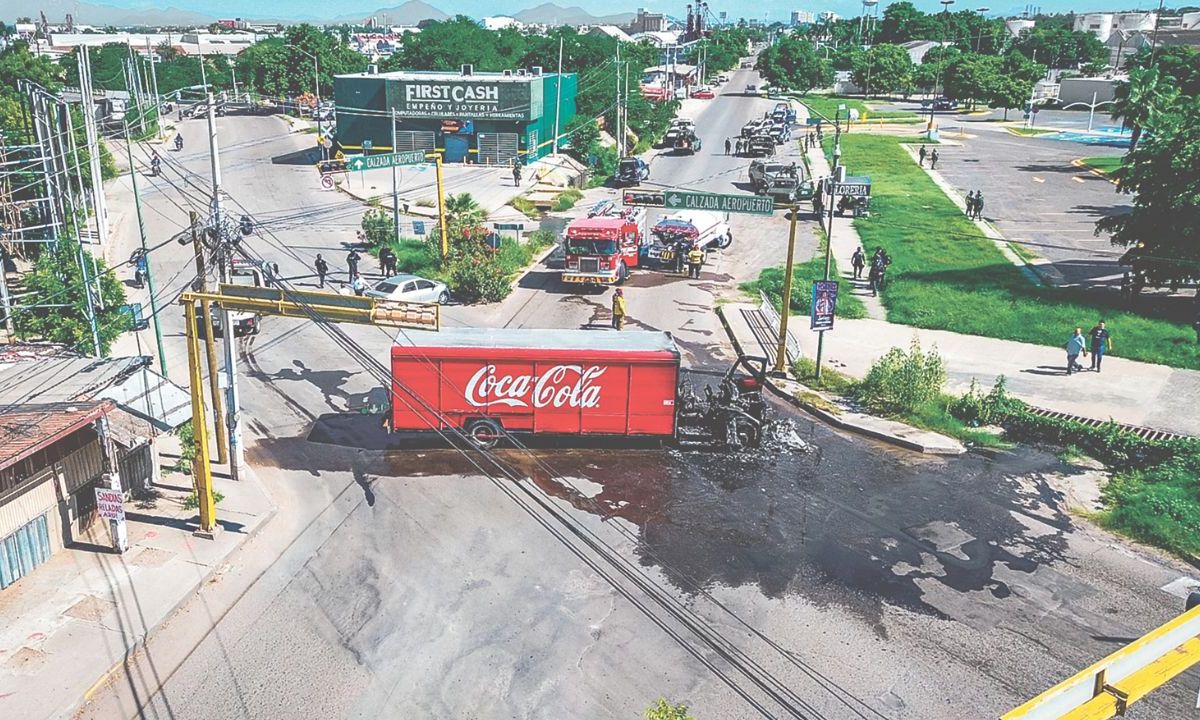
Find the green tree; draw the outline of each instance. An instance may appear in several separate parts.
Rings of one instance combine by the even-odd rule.
[[[1192,96],[1200,94],[1200,49],[1184,46],[1163,46],[1154,55],[1154,67],[1159,73],[1162,80],[1176,86],[1182,94]],[[1126,68],[1131,71],[1135,69],[1144,69],[1150,67],[1150,52],[1148,48],[1144,48],[1126,61]]]
[[[665,698],[661,698],[646,710],[644,714],[646,720],[695,720],[694,716],[690,714],[687,706],[683,704],[672,705]]]
[[[968,102],[973,109],[978,100],[992,97],[1000,87],[1002,75],[1000,59],[994,56],[987,56],[972,54],[964,54],[948,64],[943,75],[944,94],[951,99]]]
[[[316,83],[319,79],[322,98],[332,95],[334,75],[361,72],[366,69],[367,58],[341,42],[339,37],[309,24],[301,24],[287,29],[283,36],[256,43],[237,56],[236,66],[239,79],[247,85],[262,93],[279,96],[309,93],[317,94]],[[311,56],[316,56],[316,68]]]
[[[852,75],[855,85],[862,89],[867,96],[879,91],[890,93],[908,86],[913,67],[910,56],[904,48],[891,44],[879,44],[862,53],[857,54],[853,63]]]
[[[1136,149],[1152,109],[1172,104],[1179,90],[1168,81],[1164,81],[1156,68],[1144,69],[1132,69],[1128,81],[1118,84],[1111,112],[1114,118],[1122,121],[1132,132],[1130,152]]]
[[[834,78],[834,70],[830,63],[822,57],[811,43],[789,34],[759,54],[755,68],[775,87],[805,94],[815,88],[832,85]]]
[[[1065,27],[1048,27],[1038,25],[1023,30],[1013,44],[1013,49],[1036,62],[1044,64],[1052,68],[1076,68],[1087,63],[1107,63],[1109,49],[1091,32],[1075,31]]]
[[[1174,89],[1153,96],[1146,91],[1158,80],[1154,70],[1138,70],[1130,79],[1131,97],[1145,97],[1146,107],[1137,127],[1143,129],[1140,142],[1132,146],[1120,167],[1113,174],[1120,191],[1133,194],[1133,210],[1128,213],[1108,216],[1097,222],[1097,230],[1112,232],[1112,243],[1128,248],[1122,260],[1153,283],[1172,284],[1200,280],[1200,168],[1200,98],[1180,96]]]
[[[62,239],[56,244],[47,244],[37,258],[32,271],[23,278],[29,295],[27,302],[56,306],[22,309],[14,314],[17,335],[23,338],[41,338],[52,342],[63,343],[82,353],[91,354],[93,350],[92,336],[87,314],[87,302],[80,265],[79,244],[75,239]],[[103,261],[94,259],[100,280],[100,302],[96,303],[97,326],[102,354],[107,354],[116,338],[130,327],[128,317],[118,309],[125,303],[125,290]],[[83,261],[88,265],[88,279],[92,279],[93,256],[84,250]]]

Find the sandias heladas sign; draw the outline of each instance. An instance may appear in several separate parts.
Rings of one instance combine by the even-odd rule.
[[[531,93],[531,82],[506,82],[398,80],[389,84],[389,103],[400,117],[431,118],[486,118],[528,121],[541,112],[541,83],[534,83],[537,93]]]

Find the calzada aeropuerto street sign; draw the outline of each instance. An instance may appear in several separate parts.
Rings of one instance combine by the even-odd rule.
[[[372,169],[381,169],[399,166],[417,164],[428,162],[425,151],[407,151],[397,153],[373,155],[359,155],[351,156],[346,159],[346,166],[348,170],[357,171]]]
[[[668,208],[684,210],[700,210],[746,214],[769,215],[774,212],[774,199],[768,196],[704,193],[665,190],[663,194],[664,204]]]

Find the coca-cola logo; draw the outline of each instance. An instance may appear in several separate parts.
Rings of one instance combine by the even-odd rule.
[[[599,406],[601,387],[593,382],[608,370],[599,366],[584,367],[580,365],[556,365],[537,375],[497,375],[495,365],[485,365],[473,374],[465,389],[465,399],[473,406],[501,405],[521,408],[554,406],[552,407],[593,408]]]

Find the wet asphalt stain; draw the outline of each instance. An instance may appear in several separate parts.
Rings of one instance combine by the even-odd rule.
[[[793,419],[812,452],[775,447],[731,453],[707,452],[648,446],[632,447],[618,439],[566,439],[531,438],[531,450],[503,449],[496,454],[515,471],[581,513],[623,520],[636,529],[638,560],[646,566],[659,568],[682,593],[696,593],[698,588],[753,586],[766,597],[799,596],[817,606],[847,608],[883,636],[883,611],[886,604],[941,618],[948,617],[938,600],[926,594],[932,583],[955,593],[988,592],[998,603],[1010,598],[1014,591],[996,572],[1032,574],[1044,565],[1064,563],[1071,520],[1041,475],[1060,467],[1056,457],[1032,449],[952,458],[932,458],[886,449],[860,438],[847,438],[781,407],[776,411]],[[372,505],[374,484],[393,478],[478,474],[468,459],[431,435],[389,434],[380,426],[380,417],[330,414],[317,420],[307,438],[267,438],[254,445],[254,461],[313,473],[350,471]],[[1021,517],[1037,518],[1041,532],[1031,532]]]

